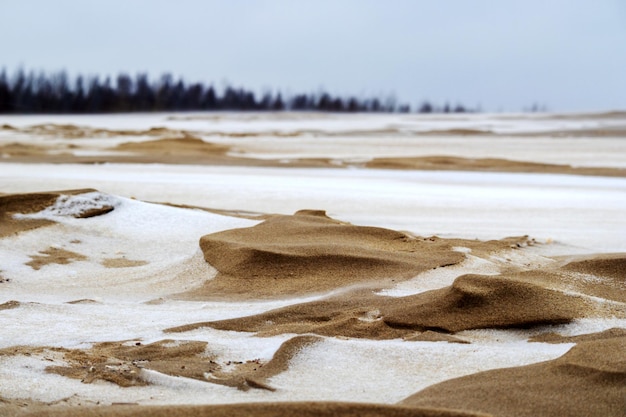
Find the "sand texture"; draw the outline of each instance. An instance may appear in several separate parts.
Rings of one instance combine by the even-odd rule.
[[[487,415],[480,413],[470,413],[457,410],[449,410],[429,408],[422,408],[375,404],[336,403],[316,402],[288,402],[284,403],[270,403],[198,406],[168,406],[158,407],[126,405],[122,404],[108,407],[77,407],[72,409],[52,408],[41,408],[36,411],[20,413],[16,409],[17,416],[28,416],[71,417],[75,416],[106,417],[112,416],[135,417],[187,416],[194,417],[277,417],[281,416],[328,417],[479,417]]]
[[[580,342],[570,351],[562,357],[555,360],[522,367],[491,371],[449,381],[430,387],[402,401],[403,405],[426,407],[444,407],[482,412],[496,416],[606,416],[623,416],[626,409],[626,361],[623,356],[626,349],[626,339],[624,336],[600,340]]]
[[[217,113],[4,117],[0,128],[0,416],[421,416],[425,417],[506,416],[626,416],[626,136],[626,113],[419,115],[415,114]]]
[[[252,228],[232,230],[204,236],[199,241],[205,260],[219,271],[218,276],[206,284],[203,289],[194,291],[190,296],[194,298],[219,295],[251,297],[271,297],[320,292],[361,283],[375,283],[379,285],[386,281],[406,279],[412,277],[425,270],[453,265],[464,259],[463,254],[452,250],[456,243],[436,238],[418,238],[400,232],[379,228],[356,226],[332,219],[320,211],[303,210],[292,216],[275,216]],[[500,247],[510,247],[508,243],[502,243]]]

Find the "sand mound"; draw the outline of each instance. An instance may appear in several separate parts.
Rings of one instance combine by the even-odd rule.
[[[626,362],[623,357],[626,350],[626,336],[580,343],[563,356],[555,360],[521,367],[489,371],[447,381],[427,388],[401,401],[402,405],[425,407],[441,407],[488,413],[498,416],[568,416],[572,417],[601,416],[623,416],[626,409]]]
[[[254,227],[229,230],[204,236],[199,241],[205,260],[219,271],[216,278],[206,283],[203,288],[183,295],[188,298],[197,299],[223,296],[249,298],[270,297],[322,292],[358,284],[383,287],[395,280],[407,279],[427,270],[459,263],[465,258],[464,254],[453,249],[460,246],[470,247],[478,253],[505,249],[526,238],[514,238],[488,242],[466,241],[457,239],[423,238],[411,236],[405,233],[381,228],[356,226],[329,218],[322,211],[302,210],[291,216],[277,215]]]
[[[208,343],[199,341],[184,341],[164,340],[145,345],[138,341],[98,343],[88,350],[53,348],[42,348],[30,349],[25,347],[5,350],[6,355],[30,355],[38,353],[45,349],[63,353],[66,365],[52,365],[45,368],[47,372],[71,378],[78,379],[87,384],[97,381],[107,381],[123,387],[150,385],[151,377],[146,371],[153,371],[172,376],[191,378],[197,380],[236,388],[245,391],[254,388],[275,391],[268,383],[268,379],[288,369],[289,361],[304,347],[316,342],[320,338],[313,336],[297,336],[283,343],[273,356],[270,361],[264,362],[259,359],[253,359],[246,361],[226,361],[218,358],[210,353]]]
[[[22,304],[20,302],[13,300],[11,300],[4,303],[0,304],[0,310],[4,310],[13,309],[18,307]]]
[[[221,154],[225,153],[229,150],[229,146],[215,144],[203,141],[202,139],[188,135],[181,138],[167,138],[149,141],[137,142],[130,142],[121,144],[114,148],[114,150],[147,153],[154,155],[189,156],[194,156],[200,154]]]
[[[626,177],[626,169],[616,168],[582,167],[574,167],[567,165],[562,165],[539,163],[493,158],[467,158],[451,156],[426,156],[420,157],[376,158],[365,163],[366,168],[393,169],[420,170],[458,171],[503,172],[538,173],[548,173],[582,175],[611,176]]]
[[[25,411],[17,416],[68,417],[81,416],[92,417],[176,417],[180,416],[201,417],[278,417],[292,416],[313,417],[473,417],[486,416],[476,413],[467,413],[463,411],[427,408],[419,408],[389,405],[358,403],[326,402],[268,402],[266,403],[249,403],[222,405],[183,406],[150,406],[118,405],[102,407],[51,407],[43,405],[39,405],[31,411]],[[17,403],[10,410],[17,413],[21,404]],[[2,410],[2,402],[0,402],[0,413]]]
[[[416,334],[413,330],[391,328],[381,320],[376,303],[378,296],[349,293],[343,296],[332,299],[299,304],[278,309],[257,315],[218,321],[197,323],[166,329],[165,332],[184,332],[204,327],[210,327],[221,330],[256,332],[261,336],[268,336],[291,333],[302,334],[316,334],[326,336],[338,336],[374,339],[378,340],[398,338]]]
[[[587,310],[587,303],[579,297],[572,296],[530,283],[499,276],[465,275],[456,279],[451,287],[403,298],[397,302],[381,308],[385,323],[393,327],[443,330],[451,332],[481,328],[505,328],[566,323],[577,317],[582,317]]]
[[[48,148],[30,144],[16,143],[10,143],[5,145],[0,145],[0,155],[4,158],[31,156],[41,156],[46,155],[49,150]]]
[[[429,330],[418,333],[412,336],[406,337],[405,336],[404,340],[409,341],[421,341],[440,342],[444,341],[450,343],[470,344],[470,342],[466,340],[447,334],[442,333]]]
[[[517,280],[529,282],[567,292],[578,293],[626,304],[626,256],[622,254],[603,254],[587,258],[577,257],[577,260],[555,267],[511,273],[511,277]]]
[[[60,248],[50,247],[48,249],[41,251],[37,254],[31,256],[31,261],[25,264],[38,271],[43,266],[51,264],[58,264],[65,265],[73,262],[88,259],[84,255]]]
[[[328,299],[284,307],[257,315],[218,321],[198,323],[166,329],[170,332],[183,332],[203,327],[211,327],[216,329],[255,332],[262,336],[290,333],[313,333],[328,336],[337,336],[378,339],[404,338],[408,340],[435,341],[448,340],[429,331],[448,333],[481,328],[523,328],[542,325],[567,323],[578,317],[583,317],[589,309],[588,303],[580,297],[565,294],[536,284],[499,276],[464,275],[455,280],[452,286],[407,297],[382,297],[366,291],[344,293]],[[415,332],[428,332],[422,335]]]

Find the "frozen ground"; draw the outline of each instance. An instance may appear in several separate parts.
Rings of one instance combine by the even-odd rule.
[[[0,240],[0,272],[12,285],[0,285],[0,304],[17,299],[20,307],[1,311],[0,349],[19,345],[85,348],[97,342],[126,340],[147,343],[168,338],[209,341],[209,349],[223,361],[268,359],[291,334],[259,339],[246,333],[220,331],[206,328],[180,334],[164,334],[163,329],[188,323],[249,315],[304,301],[300,299],[250,302],[198,302],[167,300],[157,303],[145,302],[194,286],[215,272],[202,258],[197,242],[201,236],[216,231],[255,225],[257,221],[144,203],[129,198],[237,211],[290,214],[304,208],[326,210],[331,217],[358,224],[410,231],[416,235],[492,239],[527,234],[544,244],[529,249],[522,262],[545,262],[544,256],[626,251],[626,179],[569,175],[343,169],[266,168],[243,166],[202,166],[146,164],[103,164],[93,165],[0,163],[0,194],[83,188],[98,188],[117,209],[110,214],[84,222],[65,216],[66,205],[31,216],[56,220],[58,224]],[[377,341],[327,338],[295,355],[288,370],[270,380],[277,392],[247,391],[146,371],[144,376],[153,386],[123,388],[104,382],[88,384],[44,372],[49,362],[64,363],[59,354],[44,353],[42,357],[0,356],[0,397],[33,399],[51,402],[73,397],[91,402],[136,402],[144,404],[198,403],[298,400],[331,400],[393,403],[433,383],[483,370],[527,364],[561,357],[573,344],[526,343],[532,331],[513,332],[482,329],[461,334],[473,344],[463,345],[434,342]],[[443,117],[436,116],[234,115],[39,116],[0,118],[0,123],[20,127],[43,123],[70,124],[110,129],[147,129],[159,126],[198,132],[207,140],[239,145],[250,157],[369,157],[404,155],[409,148],[417,155],[499,156],[514,159],[616,167],[626,167],[626,141],[622,138],[480,137],[408,138],[409,133],[451,129],[475,129],[505,134],[622,127],[626,118],[470,115]],[[410,281],[388,292],[392,296],[443,287],[465,271],[498,272],[483,261],[471,259],[460,268],[426,273],[421,287]],[[24,264],[32,254],[50,247],[70,249],[87,257],[70,265],[48,265],[36,271]],[[625,319],[583,320],[553,328],[567,335],[626,326]],[[146,263],[133,268],[104,269],[102,261],[115,256]],[[258,132],[262,137],[233,139],[222,133]],[[310,131],[304,135],[286,138],[275,132]],[[337,138],[314,138],[320,132],[338,134]],[[8,143],[16,138],[3,131],[0,140]],[[90,303],[67,304],[78,299],[91,299]]]
[[[105,192],[151,201],[194,205],[220,209],[289,214],[304,208],[326,210],[331,216],[361,225],[371,225],[409,231],[419,235],[458,236],[468,238],[491,239],[527,234],[539,240],[556,242],[577,247],[588,252],[618,252],[626,250],[626,224],[622,215],[626,210],[626,179],[564,175],[379,170],[369,169],[316,169],[142,165],[39,165],[5,164],[0,172],[0,189],[4,192],[22,192],[93,187]]]

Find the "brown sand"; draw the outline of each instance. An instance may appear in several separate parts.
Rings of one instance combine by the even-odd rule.
[[[410,336],[404,338],[405,341],[416,341],[439,342],[443,342],[465,344],[470,344],[470,342],[461,338],[449,335],[444,333],[437,332],[430,330],[426,330],[428,331],[415,333],[414,335]]]
[[[69,139],[80,139],[101,138],[125,136],[168,136],[184,135],[185,132],[170,129],[163,127],[154,127],[147,130],[119,130],[95,128],[84,126],[80,126],[69,124],[59,124],[50,123],[35,125],[18,129],[16,128],[11,129],[21,133],[32,135],[51,136]]]
[[[182,138],[167,138],[150,141],[138,142],[130,142],[122,144],[113,149],[121,151],[127,151],[145,153],[156,156],[170,155],[173,156],[185,156],[192,157],[201,154],[224,154],[230,149],[228,146],[215,144],[203,141],[202,139],[190,135],[186,135]]]
[[[464,275],[456,279],[452,286],[409,297],[404,297],[396,302],[381,309],[385,322],[392,327],[419,329],[435,329],[456,332],[463,330],[483,328],[514,328],[566,323],[575,318],[583,317],[589,309],[588,303],[582,298],[565,294],[533,283],[515,280],[505,276]]]
[[[81,254],[60,248],[50,247],[48,249],[41,251],[37,254],[29,256],[33,259],[25,264],[30,266],[35,270],[40,270],[43,266],[51,264],[59,264],[63,265],[78,261],[87,259],[87,257]]]
[[[102,265],[108,268],[124,268],[141,266],[147,264],[147,262],[142,260],[133,260],[122,257],[120,258],[106,258],[101,261]]]
[[[20,220],[12,218],[14,214],[27,214],[40,211],[53,204],[60,194],[58,193],[35,193],[31,194],[10,194],[0,196],[0,237],[10,236],[23,231],[29,230],[55,223],[51,221],[40,219],[26,219]]]
[[[441,407],[488,413],[498,416],[536,417],[534,416],[559,417],[565,416],[574,417],[602,416],[607,417],[623,417],[626,413],[626,336],[581,342],[563,356],[555,360],[520,367],[488,371],[443,382],[427,388],[403,400],[400,404],[408,406],[427,407]]]
[[[615,254],[611,255],[599,255],[593,258],[570,262],[561,269],[567,272],[572,272],[575,274],[569,274],[580,290],[588,294],[624,303],[626,303],[626,254]],[[582,274],[582,276],[576,274]]]
[[[203,288],[186,295],[197,299],[222,295],[250,298],[273,297],[320,292],[354,284],[385,280],[409,278],[425,270],[441,266],[455,264],[464,259],[463,254],[453,251],[449,243],[441,239],[425,240],[417,239],[403,233],[380,228],[355,226],[331,219],[322,211],[303,210],[292,216],[275,216],[254,227],[230,230],[204,236],[199,241],[206,261],[219,271],[218,276],[205,284]]]
[[[23,157],[45,156],[47,152],[52,149],[30,144],[16,143],[11,143],[4,145],[0,145],[0,155],[2,158]]]
[[[38,212],[54,204],[61,195],[77,195],[97,191],[92,189],[80,189],[78,190],[55,191],[38,193],[10,194],[0,195],[0,238],[16,234],[25,231],[54,224],[53,221],[42,219],[17,219],[13,217],[16,214],[28,214]],[[114,209],[110,206],[104,206],[100,208],[88,209],[76,214],[76,218],[86,218],[106,214]]]
[[[557,267],[548,267],[538,270],[515,272],[510,275],[516,279],[531,282],[563,291],[579,293],[621,303],[626,303],[626,254],[601,254],[590,257],[579,259]],[[606,304],[606,308],[611,308],[610,304]]]
[[[96,407],[76,407],[48,406],[41,404],[28,407],[29,403],[17,400],[13,401],[5,400],[6,410],[10,410],[11,415],[22,417],[34,416],[45,417],[182,417],[288,417],[407,417],[488,417],[484,414],[472,413],[456,410],[452,410],[429,408],[421,408],[392,405],[338,402],[283,402],[251,403],[220,405],[179,406],[153,406],[119,405]],[[3,401],[0,397],[0,415],[2,415]]]
[[[481,242],[455,239],[425,238],[411,236],[405,233],[380,228],[356,226],[328,218],[323,211],[302,210],[291,216],[277,215],[254,227],[229,230],[204,236],[199,241],[206,261],[219,271],[216,278],[206,283],[202,288],[183,294],[183,298],[202,299],[223,297],[252,298],[266,298],[322,292],[358,284],[383,287],[395,280],[408,279],[426,270],[456,264],[465,259],[465,255],[452,249],[457,246],[466,246],[477,250],[490,251],[502,250],[523,241],[527,238],[512,238],[499,241]]]
[[[218,362],[216,357],[207,352],[208,342],[164,340],[146,345],[139,342],[110,342],[98,343],[88,350],[53,348],[38,348],[18,347],[0,351],[0,355],[32,355],[47,350],[64,353],[64,359],[68,365],[58,366],[48,366],[45,371],[71,378],[78,379],[87,384],[97,381],[107,381],[123,387],[150,385],[142,371],[144,368],[173,376],[179,376],[236,388],[245,391],[253,389],[275,390],[268,384],[268,379],[288,369],[290,360],[303,348],[321,339],[314,336],[296,336],[282,344],[270,361],[266,362],[256,358],[245,362],[238,361]]]
[[[570,322],[573,318],[589,316],[592,309],[586,299],[558,290],[571,290],[624,303],[624,254],[571,259],[554,267],[528,271],[506,270],[500,276],[462,275],[449,287],[407,297],[394,298],[375,295],[371,288],[383,288],[395,281],[415,276],[419,272],[460,262],[466,256],[451,249],[458,246],[470,248],[474,257],[525,246],[527,237],[486,242],[418,237],[385,229],[355,226],[328,218],[324,212],[305,210],[290,216],[268,216],[266,221],[252,228],[230,230],[202,237],[200,244],[206,260],[218,268],[219,275],[199,290],[185,295],[191,298],[264,298],[333,290],[361,285],[362,289],[350,289],[320,301],[295,305],[249,317],[183,326],[167,330],[182,332],[207,325],[219,329],[257,332],[259,336],[288,333],[385,339],[401,337],[408,341],[467,343],[446,333],[468,329],[523,327]],[[545,334],[532,341],[580,343],[577,348],[558,360],[524,367],[481,373],[435,385],[407,399],[401,406],[380,406],[333,403],[302,403],[222,406],[172,407],[117,406],[97,408],[74,408],[0,400],[0,416],[7,410],[42,415],[151,415],[179,413],[203,415],[252,412],[256,415],[281,415],[285,413],[343,415],[411,415],[464,415],[411,407],[442,407],[507,415],[614,415],[618,397],[623,399],[626,383],[623,356],[626,340],[623,328],[597,334],[572,337]],[[255,359],[245,362],[218,363],[205,342],[165,340],[147,345],[117,342],[100,343],[85,351],[54,348],[13,348],[0,351],[0,355],[41,354],[45,349],[63,353],[67,366],[49,366],[47,371],[86,382],[107,381],[123,386],[148,385],[143,370],[152,370],[174,376],[181,376],[243,389],[274,390],[268,380],[288,368],[290,359],[304,347],[320,339],[309,335],[294,337],[283,344],[268,363]],[[0,211],[9,222],[18,222],[11,214],[35,212],[51,205],[62,192],[0,196]],[[66,263],[84,259],[83,255],[57,248],[50,248],[37,254],[29,264],[35,269],[49,263]],[[112,258],[109,267],[126,267],[142,261]],[[0,310],[20,307],[17,301],[0,304]],[[569,405],[568,391],[578,398]]]
[[[494,158],[468,158],[448,156],[426,156],[420,157],[376,158],[364,164],[368,168],[422,170],[453,171],[507,172],[565,174],[580,175],[626,177],[626,169],[618,168],[590,167],[573,167],[569,165],[561,165],[510,160]]]
[[[257,315],[218,321],[198,323],[167,329],[166,332],[184,332],[203,327],[211,327],[216,329],[255,332],[261,336],[266,336],[287,333],[313,333],[328,336],[338,336],[374,339],[388,339],[402,337],[409,340],[447,340],[442,337],[433,338],[432,332],[421,336],[415,332],[433,331],[447,333],[483,328],[526,328],[534,326],[567,323],[576,318],[583,317],[591,310],[588,302],[580,297],[568,295],[533,283],[521,281],[504,276],[465,275],[456,279],[452,286],[407,297],[381,297],[365,290],[340,295],[323,300],[284,307]]]
[[[184,332],[204,327],[210,327],[221,330],[227,330],[255,332],[260,336],[268,336],[291,333],[302,334],[316,334],[324,336],[335,336],[365,338],[376,340],[389,339],[416,335],[414,330],[392,328],[378,317],[379,313],[377,306],[373,298],[384,298],[372,296],[364,291],[360,293],[348,293],[331,299],[293,305],[273,310],[257,315],[218,321],[197,323],[166,329],[165,332]]]

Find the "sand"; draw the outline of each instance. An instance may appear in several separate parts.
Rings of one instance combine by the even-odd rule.
[[[626,131],[621,124],[595,129],[576,127],[536,132],[532,130],[519,130],[512,133],[467,127],[432,129],[395,127],[395,123],[391,123],[390,127],[360,130],[354,129],[335,131],[324,126],[316,129],[275,130],[263,131],[224,131],[176,129],[161,126],[144,129],[108,129],[70,124],[42,123],[30,126],[16,127],[8,125],[4,130],[10,132],[9,138],[18,141],[3,143],[0,139],[0,154],[5,162],[52,163],[149,163],[217,165],[240,166],[346,168],[363,167],[381,169],[401,169],[447,171],[550,173],[559,174],[626,177],[626,167],[608,167],[580,166],[572,164],[542,163],[521,159],[514,153],[513,158],[491,157],[468,157],[461,155],[439,155],[378,157],[374,155],[364,158],[323,156],[309,157],[303,156],[276,158],[261,157],[254,149],[260,145],[252,141],[249,145],[241,140],[265,140],[269,137],[284,140],[314,137],[336,141],[336,137],[349,141],[353,138],[392,136],[436,139],[440,137],[444,140],[464,137],[495,140],[512,137],[521,138],[546,137],[623,138]],[[24,139],[33,137],[54,138],[62,142],[51,145],[47,140],[39,140],[35,143],[23,143]],[[199,120],[173,117],[168,120],[180,121]],[[421,152],[419,148],[412,145],[409,152]],[[115,146],[103,146],[108,141],[118,142]],[[474,122],[467,118],[469,127]],[[605,146],[613,147],[608,141]],[[129,143],[124,138],[132,138]]]
[[[252,228],[234,230],[203,236],[199,241],[205,260],[219,271],[218,276],[206,284],[203,288],[187,295],[192,298],[226,295],[232,297],[237,295],[248,298],[270,297],[321,292],[352,285],[406,279],[426,270],[456,264],[465,257],[452,249],[455,243],[436,238],[420,238],[386,229],[351,225],[330,218],[322,211],[303,210],[292,216],[275,216]]]
[[[623,358],[626,347],[626,338],[622,337],[579,342],[572,350],[562,357],[555,360],[522,367],[491,371],[449,381],[430,387],[402,401],[403,405],[430,407],[441,407],[488,413],[495,416],[592,416],[623,416],[626,409],[626,363]]]
[[[126,405],[122,404],[108,407],[77,407],[68,410],[60,409],[41,408],[36,411],[15,414],[19,416],[94,416],[158,417],[163,416],[207,416],[218,417],[222,416],[257,417],[297,416],[346,417],[406,417],[478,417],[486,415],[475,413],[468,413],[457,410],[450,410],[369,404],[317,402],[291,402],[289,403],[270,403],[200,406],[169,406],[157,407]],[[16,413],[20,409],[16,406]]]
[[[7,118],[0,123],[0,293],[0,415],[99,416],[196,415],[459,416],[488,415],[498,416],[625,415],[626,254],[623,244],[625,198],[623,142],[626,119],[619,113],[582,115],[417,115],[215,114]],[[130,198],[136,196],[164,203],[160,205]],[[464,187],[448,187],[450,178]]]
[[[586,167],[575,167],[568,165],[563,165],[539,163],[492,158],[466,158],[446,156],[431,156],[431,157],[393,158],[375,158],[364,165],[369,168],[392,169],[430,170],[445,171],[467,171],[490,172],[513,172],[536,173],[547,173],[581,175],[613,176],[620,177],[626,176],[626,169],[614,168]]]

